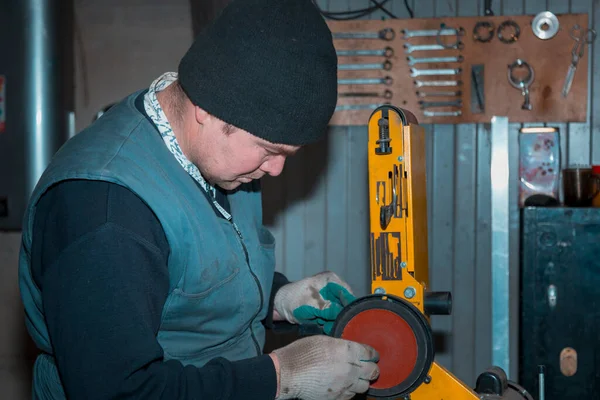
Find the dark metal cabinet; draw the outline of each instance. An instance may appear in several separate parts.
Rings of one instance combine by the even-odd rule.
[[[545,379],[546,399],[575,400],[600,399],[600,209],[584,208],[526,208],[522,210],[521,255],[520,350],[520,383],[531,392],[538,393],[538,365],[544,365],[546,370]]]

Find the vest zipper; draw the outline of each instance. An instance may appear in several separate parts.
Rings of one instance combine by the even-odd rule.
[[[250,265],[249,255],[246,247],[243,240],[243,237],[240,231],[233,221],[230,220],[240,240],[240,243],[243,249],[245,256],[246,261],[250,272],[257,286],[260,296],[260,305],[257,311],[254,315],[251,321],[250,326],[251,336],[254,343],[257,354],[257,356],[261,356],[261,350],[255,335],[253,328],[253,324],[255,319],[258,315],[262,309],[264,305],[264,296],[263,292],[262,287],[258,278],[252,269]]]

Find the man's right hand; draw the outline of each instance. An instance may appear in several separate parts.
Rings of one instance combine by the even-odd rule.
[[[320,335],[303,338],[273,352],[271,356],[278,371],[278,383],[277,400],[289,399],[316,400],[350,399],[359,393],[365,393],[368,389],[371,381],[377,378],[379,374],[379,369],[376,363],[380,357],[372,347],[343,339],[338,339]]]

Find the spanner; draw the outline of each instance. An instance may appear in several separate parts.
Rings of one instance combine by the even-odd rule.
[[[385,28],[377,32],[334,32],[332,35],[333,39],[379,39],[387,41],[392,41],[395,37],[395,31],[390,28]]]
[[[459,97],[463,94],[462,93],[461,91],[447,91],[431,92],[427,92],[417,91],[416,93],[418,97],[424,98],[429,97]]]
[[[336,106],[335,111],[348,111],[367,110],[373,110],[382,105],[383,104],[357,104],[353,105],[349,104],[351,105],[342,105]]]
[[[376,97],[374,98],[381,97],[386,99],[390,99],[394,96],[393,95],[392,91],[388,90],[386,90],[382,93],[376,92],[342,92],[338,93],[339,97]]]
[[[387,47],[383,49],[368,50],[370,49],[346,50],[339,50],[336,52],[338,56],[383,56],[387,58],[392,57],[394,54],[393,48]]]
[[[440,57],[432,57],[416,58],[412,56],[407,56],[408,64],[410,66],[421,63],[448,63],[459,62],[459,63],[463,62],[464,58],[461,54],[460,56]]]
[[[369,78],[347,79],[338,79],[338,85],[360,85],[362,84],[367,85],[380,84],[384,84],[388,86],[393,83],[393,79],[390,76],[382,78]]]
[[[422,109],[437,107],[456,107],[461,108],[462,106],[462,100],[457,100],[455,101],[447,101],[433,102],[419,101],[419,105],[421,106],[421,110]]]
[[[338,64],[338,70],[384,70],[388,71],[392,69],[392,64],[388,59],[383,63],[373,63],[367,64],[369,63],[359,64]]]
[[[401,32],[403,35],[403,39],[407,39],[415,37],[425,37],[430,36],[434,37],[439,35],[442,36],[449,36],[454,35],[463,36],[465,32],[462,27],[458,29],[450,28],[439,29],[423,30],[402,30]]]
[[[440,44],[413,45],[406,43],[404,45],[406,55],[416,51],[427,51],[438,50],[457,49],[462,50],[464,47],[464,43],[458,41],[458,44],[451,47],[446,47]]]
[[[462,72],[462,68],[450,69],[422,69],[410,68],[410,77],[427,76],[452,75],[457,75]]]
[[[453,80],[445,81],[435,80],[427,81],[415,80],[414,83],[416,87],[430,87],[428,86],[435,87],[456,86],[460,86],[462,85],[462,81],[458,80],[459,81]]]
[[[425,117],[446,117],[461,116],[463,112],[459,110],[455,111],[430,111],[426,110],[423,112]]]

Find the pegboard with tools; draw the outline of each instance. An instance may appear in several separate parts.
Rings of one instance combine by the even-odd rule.
[[[487,123],[494,116],[507,116],[511,122],[585,122],[587,117],[588,89],[588,60],[589,46],[595,39],[596,33],[588,28],[588,14],[554,14],[545,12],[529,16],[496,16],[374,20],[328,21],[338,56],[338,103],[331,121],[331,125],[364,125],[374,108],[382,104],[390,104],[407,109],[417,117],[420,123]]]

